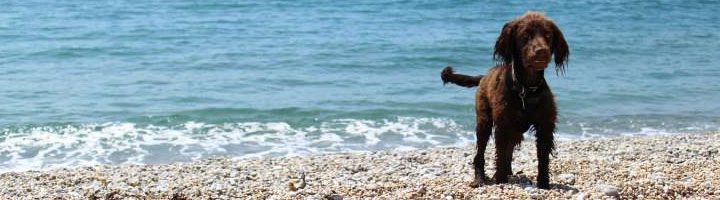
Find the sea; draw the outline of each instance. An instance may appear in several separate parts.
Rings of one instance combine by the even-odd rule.
[[[645,136],[719,132],[720,128],[720,19],[718,1],[621,1],[589,0],[567,1],[376,1],[372,0],[340,1],[299,0],[294,1],[70,1],[29,0],[0,2],[0,172],[36,170],[102,165],[163,164],[219,157],[237,159],[388,150],[395,151],[469,145],[474,142],[474,89],[443,84],[438,74],[447,64],[464,74],[483,74],[496,63],[492,58],[494,43],[504,23],[529,10],[544,11],[561,29],[570,46],[569,65],[564,75],[547,69],[545,76],[555,95],[559,110],[559,118],[556,136],[557,140],[579,140],[630,135]],[[526,139],[533,139],[532,133],[526,133]]]

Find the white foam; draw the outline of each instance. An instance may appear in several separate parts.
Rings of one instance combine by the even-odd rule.
[[[10,171],[41,170],[65,167],[90,166],[100,164],[140,164],[158,162],[157,157],[168,158],[167,162],[200,159],[215,155],[223,155],[236,158],[259,157],[270,155],[299,155],[313,153],[348,151],[363,151],[381,149],[410,149],[423,148],[428,145],[452,145],[469,142],[464,139],[472,134],[450,119],[401,117],[395,119],[387,119],[379,121],[352,119],[337,119],[306,127],[294,127],[284,122],[247,122],[216,124],[209,124],[191,121],[174,127],[148,125],[142,127],[132,123],[114,123],[92,124],[78,126],[38,127],[16,130],[3,130],[4,140],[0,140],[0,172]],[[457,141],[440,140],[443,138],[457,138]],[[399,137],[402,141],[384,141]]]
[[[219,155],[235,158],[264,157],[270,155],[300,155],[316,153],[359,151],[372,151],[382,149],[409,150],[443,146],[459,146],[473,143],[475,139],[472,127],[463,126],[450,119],[435,118],[399,117],[375,121],[360,119],[338,119],[320,122],[311,126],[296,127],[284,122],[247,122],[212,124],[191,121],[172,127],[148,125],[143,127],[132,123],[110,123],[69,126],[35,127],[22,129],[4,130],[0,134],[0,172],[10,171],[39,170],[67,167],[90,166],[100,164],[129,164],[162,163],[193,160]],[[557,140],[589,139],[608,136],[607,131],[617,136],[656,135],[668,135],[677,134],[690,128],[674,131],[652,128],[641,128],[635,132],[624,132],[587,127],[581,124],[581,133],[561,133],[556,135]],[[527,138],[533,137],[531,133],[526,133]]]

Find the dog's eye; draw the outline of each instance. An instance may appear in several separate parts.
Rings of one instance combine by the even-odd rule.
[[[528,34],[524,34],[522,38],[523,41],[529,41],[531,38],[532,37]]]

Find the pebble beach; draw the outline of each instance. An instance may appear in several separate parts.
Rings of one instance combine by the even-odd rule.
[[[0,175],[0,199],[660,199],[720,199],[720,133],[662,136],[631,136],[580,140],[558,141],[555,155],[551,160],[551,190],[544,190],[534,187],[536,171],[534,144],[529,138],[515,151],[513,163],[514,174],[509,184],[495,184],[474,188],[468,187],[472,172],[470,163],[475,152],[472,145],[407,151],[386,151],[359,153],[348,153],[238,160],[223,158],[216,158],[193,162],[162,165],[137,165],[85,167],[44,171],[6,172]],[[488,162],[486,166],[489,176],[494,172],[493,161],[494,149],[491,145],[485,155]]]
[[[720,1],[366,1],[74,1],[34,0],[0,2],[0,187],[0,200],[33,199],[386,199],[720,199],[720,58],[720,6]],[[472,189],[476,117],[475,88],[445,85],[439,76],[444,66],[452,66],[459,74],[484,75],[501,60],[495,51],[509,29],[522,32],[513,20],[529,11],[541,12],[553,21],[553,31],[533,31],[555,39],[545,41],[553,50],[567,49],[571,56],[553,55],[560,62],[550,63],[542,76],[553,92],[556,110],[556,149],[550,159],[550,189],[536,187],[537,165],[535,140],[531,132],[515,150],[508,184],[491,183]],[[495,149],[492,139],[484,155],[488,177],[495,173]],[[527,38],[515,38],[520,45]]]

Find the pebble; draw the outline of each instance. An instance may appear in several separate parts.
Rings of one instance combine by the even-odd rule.
[[[43,171],[9,172],[0,174],[0,199],[263,199],[496,199],[601,199],[612,198],[623,199],[637,197],[648,199],[668,199],[667,194],[681,194],[688,199],[713,199],[720,195],[720,167],[716,149],[720,149],[720,133],[685,135],[604,138],[588,140],[556,141],[556,156],[551,157],[551,190],[542,190],[534,186],[537,173],[534,142],[524,142],[516,149],[513,164],[514,173],[507,184],[487,184],[476,189],[466,186],[473,174],[471,164],[475,151],[473,143],[462,147],[437,148],[414,151],[379,151],[368,153],[346,153],[238,160],[221,158],[163,165],[138,165],[86,167]],[[494,174],[494,145],[490,143],[485,154],[487,176]]]
[[[588,198],[588,194],[583,192],[582,193],[578,193],[575,198],[577,200],[584,200]]]
[[[342,200],[343,198],[343,196],[336,194],[333,194],[325,196],[325,199],[332,200]]]
[[[576,176],[573,174],[561,174],[557,176],[561,183],[567,184],[574,185],[575,183]]]
[[[604,195],[614,197],[619,197],[619,195],[617,187],[610,185],[604,184],[602,184],[598,186],[598,191],[602,192]]]

